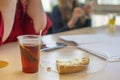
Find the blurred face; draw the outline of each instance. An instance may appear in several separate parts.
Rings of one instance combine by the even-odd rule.
[[[67,0],[67,4],[69,7],[70,8],[74,7],[73,6],[73,2],[76,0]]]

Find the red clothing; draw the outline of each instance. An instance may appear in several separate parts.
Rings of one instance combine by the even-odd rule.
[[[2,43],[3,31],[4,31],[3,28],[3,22],[2,17],[0,12],[0,46]]]
[[[26,10],[24,6],[23,6],[21,2],[18,2],[17,5],[15,19],[12,30],[9,36],[5,42],[3,43],[15,41],[17,40],[17,36],[25,34],[37,34],[35,31],[33,24],[33,22],[30,16],[26,14]],[[3,32],[4,34],[3,30],[4,32],[4,26],[3,22],[4,24],[1,12],[0,13],[0,46],[3,42],[2,43]],[[51,25],[51,21],[47,16],[47,24],[45,29],[43,30],[42,35],[46,34],[48,29],[49,29]]]

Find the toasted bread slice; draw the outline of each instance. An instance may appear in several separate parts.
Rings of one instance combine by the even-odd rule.
[[[63,61],[57,60],[56,63],[57,69],[60,74],[63,73],[70,73],[82,71],[86,69],[89,63],[89,58],[88,57],[84,57],[81,59],[75,59],[68,61]]]

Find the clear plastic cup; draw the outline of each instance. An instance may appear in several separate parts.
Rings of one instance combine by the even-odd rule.
[[[28,73],[33,73],[38,72],[39,66],[40,53],[40,49],[41,37],[38,35],[20,35],[22,36],[18,36],[19,45],[21,54],[22,69],[23,72]]]

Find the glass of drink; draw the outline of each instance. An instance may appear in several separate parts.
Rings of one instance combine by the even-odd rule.
[[[20,47],[21,57],[22,67],[22,71],[26,73],[34,73],[38,71],[39,67],[40,52],[40,48],[41,38],[39,35],[20,35],[22,36],[18,36],[19,45]]]
[[[114,13],[110,13],[112,14],[108,14],[108,25],[111,26],[115,26],[115,24],[116,14]]]
[[[108,14],[108,26],[109,26],[108,30],[111,32],[115,32],[116,30],[116,25],[115,27],[116,23],[116,18],[117,14],[115,13],[112,13]]]

